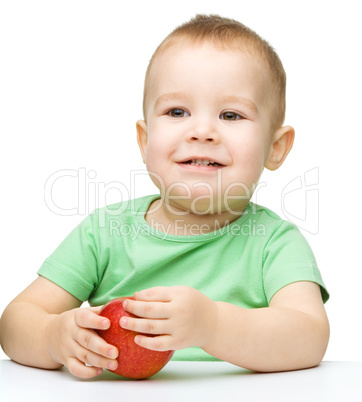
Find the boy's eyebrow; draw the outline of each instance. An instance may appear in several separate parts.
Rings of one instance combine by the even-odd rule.
[[[258,113],[258,109],[256,105],[252,100],[238,96],[234,95],[230,95],[230,96],[223,97],[222,99],[224,102],[235,103],[243,104],[251,109],[256,113]]]
[[[186,98],[187,96],[185,93],[181,92],[173,92],[169,93],[166,93],[161,95],[156,99],[155,104],[156,109],[157,107],[160,103],[164,102],[178,98]]]

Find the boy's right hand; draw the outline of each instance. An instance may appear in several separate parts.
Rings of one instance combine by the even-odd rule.
[[[54,360],[67,367],[72,374],[81,378],[91,378],[101,374],[103,368],[108,369],[115,370],[118,364],[117,360],[118,352],[117,348],[105,342],[101,337],[97,335],[93,329],[107,329],[110,325],[110,321],[106,318],[98,315],[102,307],[95,307],[91,308],[76,308],[72,310],[66,311],[58,315],[54,315],[48,327],[48,342],[49,352]]]

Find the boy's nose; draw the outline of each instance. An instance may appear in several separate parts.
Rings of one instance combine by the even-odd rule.
[[[204,123],[200,123],[196,125],[190,130],[188,134],[188,138],[187,138],[189,142],[199,141],[202,142],[209,142],[214,143],[219,142],[220,138],[219,139],[219,135],[215,129],[211,124]]]

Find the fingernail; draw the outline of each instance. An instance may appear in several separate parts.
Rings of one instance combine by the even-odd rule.
[[[108,355],[109,357],[113,359],[116,358],[117,354],[117,351],[114,349],[110,349]]]
[[[128,301],[126,299],[123,303],[123,308],[126,309],[128,305]]]
[[[124,317],[122,317],[120,321],[120,325],[123,327],[127,326],[127,319]]]
[[[117,362],[110,362],[109,364],[108,362],[107,368],[111,370],[115,370],[117,367]]]
[[[107,328],[109,323],[108,320],[103,320],[101,324],[103,328]]]
[[[101,368],[97,368],[96,373],[98,375],[102,374],[103,373],[103,369]]]

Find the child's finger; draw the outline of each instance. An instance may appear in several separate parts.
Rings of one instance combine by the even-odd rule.
[[[103,372],[103,369],[98,367],[89,367],[87,366],[76,358],[72,356],[67,363],[68,370],[75,376],[80,378],[87,379],[95,377],[99,375]]]
[[[73,352],[76,358],[80,361],[91,366],[95,367],[99,367],[107,369],[114,370],[118,367],[118,363],[116,359],[110,359],[102,356],[80,345],[78,345]]]
[[[75,312],[75,320],[77,325],[84,328],[99,329],[108,329],[110,325],[110,322],[108,318],[100,316],[90,308],[78,308]]]
[[[123,306],[124,310],[133,314],[139,317],[155,319],[164,319],[169,318],[169,302],[153,302],[145,301],[147,302],[139,301],[135,301],[127,299],[123,302]]]
[[[158,351],[165,351],[177,349],[172,344],[172,337],[168,335],[167,335],[152,337],[140,335],[135,336],[135,343],[147,349]]]
[[[89,307],[88,309],[98,314],[99,314],[99,313],[103,307],[104,306],[98,306],[94,307]]]
[[[90,330],[85,329],[81,329],[77,334],[75,338],[78,344],[85,348],[86,350],[91,351],[99,355],[109,359],[115,359],[118,355],[118,349],[114,346],[110,345],[103,339],[94,332]],[[87,363],[91,364],[91,363],[84,361]]]
[[[168,333],[169,325],[167,320],[158,320],[140,319],[129,317],[122,317],[120,321],[121,327],[132,331],[148,334],[158,334],[156,335]]]
[[[144,301],[159,301],[166,302],[171,301],[172,292],[170,287],[165,287],[159,286],[161,287],[155,287],[139,291],[140,292],[135,292],[134,297],[135,300]]]

